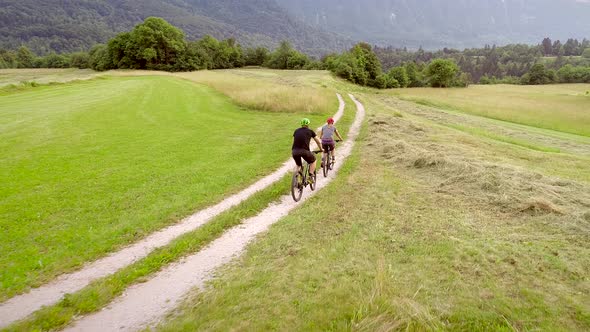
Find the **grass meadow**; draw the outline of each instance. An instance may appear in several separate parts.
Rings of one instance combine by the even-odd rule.
[[[549,331],[584,331],[590,329],[590,313],[588,271],[590,252],[588,241],[590,214],[590,169],[584,155],[564,154],[523,143],[498,138],[495,134],[483,135],[480,128],[494,132],[511,125],[483,117],[468,123],[467,115],[439,112],[438,118],[425,117],[426,109],[381,93],[367,93],[358,96],[368,109],[368,120],[352,158],[332,185],[277,224],[240,259],[222,270],[205,291],[196,291],[182,307],[159,327],[159,331],[293,330],[422,331],[426,330],[479,331],[489,330],[502,331],[542,330]],[[444,120],[454,121],[462,130],[444,124]],[[560,168],[577,168],[584,176]],[[531,135],[543,135],[531,127]]]
[[[99,73],[92,70],[68,69],[0,69],[0,88],[9,85],[17,85],[23,82],[35,82],[40,84],[59,83],[67,82],[75,80],[84,80],[103,75],[102,73]]]
[[[213,89],[173,77],[103,77],[94,80],[49,86],[42,86],[0,96],[0,177],[2,181],[0,188],[0,300],[48,281],[60,273],[71,270],[178,220],[196,210],[209,205],[238,190],[274,169],[289,156],[292,129],[297,128],[300,114],[251,110],[237,106],[229,99]],[[319,105],[308,115],[317,124],[336,109]]]
[[[333,91],[353,92],[367,106],[367,120],[353,153],[333,183],[273,227],[248,248],[243,256],[221,270],[204,291],[195,290],[182,306],[157,328],[162,331],[291,330],[328,330],[585,331],[590,329],[589,239],[590,201],[590,144],[585,130],[590,127],[583,84],[533,87],[508,86],[473,86],[467,89],[416,89],[380,91],[354,86],[319,71],[236,70],[173,74],[124,71],[86,81],[8,91],[0,96],[0,232],[0,301],[140,238],[226,196],[267,173],[288,157],[292,131],[303,113],[319,125],[338,105]],[[288,190],[286,178],[199,229],[176,240],[130,266],[9,327],[7,331],[60,330],[77,316],[100,310],[130,286],[144,280],[163,267],[204,246],[245,217],[253,215]],[[339,130],[345,132],[353,117],[354,106],[347,97],[347,109]]]
[[[394,90],[393,94],[407,100],[448,110],[453,110],[520,124],[590,137],[590,94],[586,94],[590,89],[590,84],[561,84],[560,85],[532,86],[500,85],[473,85],[466,89],[439,89],[423,88]]]

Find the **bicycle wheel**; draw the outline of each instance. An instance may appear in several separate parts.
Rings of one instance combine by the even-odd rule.
[[[292,180],[291,189],[292,196],[295,202],[297,202],[301,199],[303,191],[303,174],[299,171],[298,171],[293,174]]]
[[[328,153],[326,157],[327,158],[322,158],[322,168],[324,177],[327,177],[328,175],[329,170],[330,166],[330,154]]]

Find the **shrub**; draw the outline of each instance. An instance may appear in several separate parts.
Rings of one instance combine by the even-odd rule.
[[[410,84],[410,80],[406,71],[406,68],[402,66],[398,67],[395,67],[391,69],[388,73],[388,75],[391,79],[395,79],[398,83],[399,87],[406,88]]]
[[[543,64],[537,62],[531,69],[528,73],[523,76],[521,80],[522,84],[530,85],[549,84],[555,81],[556,76],[554,70],[547,70]]]
[[[426,75],[428,79],[429,83],[432,87],[450,87],[459,71],[458,67],[454,60],[446,59],[435,59],[430,63],[426,69]]]

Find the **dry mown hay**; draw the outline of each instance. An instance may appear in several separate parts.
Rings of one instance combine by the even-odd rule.
[[[534,198],[526,203],[525,207],[520,211],[526,213],[533,215],[540,215],[552,213],[559,214],[563,213],[552,203],[543,198]]]
[[[414,171],[415,176],[421,179],[439,193],[454,196],[464,196],[469,201],[479,206],[484,205],[504,212],[536,216],[550,214],[563,215],[571,213],[587,220],[590,216],[580,215],[579,211],[584,211],[590,202],[590,188],[579,183],[546,177],[540,174],[509,165],[494,163],[472,157],[473,153],[458,145],[432,143],[427,135],[428,131],[404,118],[381,115],[370,119],[371,131],[368,145],[378,149],[380,156],[392,163],[393,167],[403,167]]]

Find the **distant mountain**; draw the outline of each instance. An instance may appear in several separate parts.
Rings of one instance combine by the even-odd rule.
[[[276,0],[297,18],[313,26],[344,35],[355,40],[363,40],[378,44],[398,46],[436,48],[449,47],[462,48],[490,44],[527,43],[538,43],[545,37],[562,40],[572,37],[581,38],[590,37],[590,0],[394,0]]]
[[[538,43],[545,37],[560,39],[590,37],[590,0],[327,0],[0,0],[0,48],[15,48],[23,44],[39,53],[85,50],[94,44],[105,42],[117,33],[128,30],[148,16],[158,16],[183,29],[189,39],[197,39],[208,33],[219,39],[233,37],[245,45],[274,47],[280,40],[290,40],[299,50],[316,55],[349,47],[355,41],[365,41],[375,44],[414,48],[421,46],[432,49],[445,47],[462,48],[487,44]]]
[[[332,50],[338,50],[349,46],[353,43],[333,33],[328,33],[294,18],[273,0],[67,0],[0,0],[0,47],[15,48],[23,44],[38,53],[43,54],[54,51],[59,52],[85,50],[97,43],[104,43],[118,33],[130,29],[148,16],[158,16],[183,29],[189,39],[197,39],[209,33],[217,38],[235,38],[245,45],[274,47],[281,40],[290,40],[301,50],[316,55]]]

